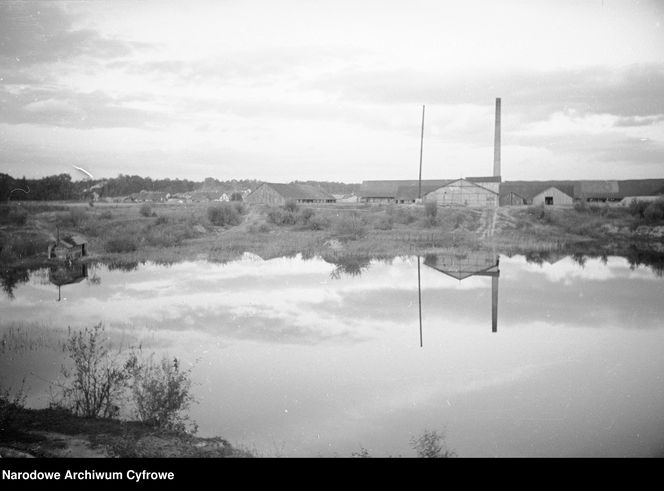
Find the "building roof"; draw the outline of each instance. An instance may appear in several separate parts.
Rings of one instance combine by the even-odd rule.
[[[543,190],[536,195],[534,196],[536,197],[545,193],[553,189],[555,189],[562,193],[571,198],[573,198],[573,194],[570,194],[568,193],[556,186],[551,186]]]
[[[583,180],[585,181],[576,181],[574,184],[573,196],[580,198],[617,198],[621,197],[618,181],[612,181],[608,180],[602,181],[598,180],[590,181]]]
[[[323,189],[319,187],[311,185],[288,183],[290,184],[280,183],[266,183],[268,182],[262,184],[270,187],[284,198],[298,200],[335,200],[334,196]]]
[[[574,198],[574,185],[575,181],[507,181],[500,184],[500,195],[506,195],[512,192],[520,196],[530,200],[537,195],[549,188],[554,187],[566,194]]]
[[[419,199],[420,195],[419,190],[420,192],[419,185],[403,185],[398,187],[395,195],[397,200],[412,200]],[[421,196],[423,197],[427,194],[443,186],[439,185],[425,184],[424,180],[421,189]]]
[[[550,187],[554,187],[574,198],[623,198],[627,196],[653,196],[664,194],[664,179],[635,179],[633,180],[610,180],[548,181],[510,181],[502,182],[500,188],[500,195],[506,195],[513,192],[526,198],[531,199]]]
[[[466,181],[475,186],[497,195],[499,194],[498,192],[494,191],[483,186],[480,184],[484,181],[477,181],[478,178],[461,178],[449,182],[443,186],[440,187],[444,187],[460,181]]]
[[[416,178],[409,180],[375,180],[363,181],[360,190],[359,196],[365,198],[372,197],[406,199],[414,199],[418,197],[419,189],[419,182]],[[430,192],[460,179],[428,179],[422,181],[422,195],[426,194],[425,187]],[[477,184],[484,182],[500,182],[500,176],[492,176],[488,177],[469,177],[464,179],[468,181]]]
[[[654,196],[664,194],[664,179],[643,179],[641,180],[628,180],[618,181],[620,193],[623,197],[628,196]]]

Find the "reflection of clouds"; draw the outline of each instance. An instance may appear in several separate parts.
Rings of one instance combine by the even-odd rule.
[[[15,301],[0,300],[7,321],[40,321],[46,318],[55,325],[91,325],[101,320],[114,325],[158,326],[161,331],[179,331],[193,328],[213,335],[289,343],[313,343],[332,340],[354,342],[380,336],[392,329],[413,326],[417,321],[417,264],[415,258],[395,258],[390,265],[376,260],[362,276],[330,280],[329,275],[335,266],[319,259],[303,261],[298,258],[282,258],[266,261],[247,258],[223,265],[187,261],[169,266],[147,264],[132,272],[110,271],[106,268],[98,268],[102,283],[93,288],[86,284],[67,285],[62,291],[66,301],[54,302],[54,288],[32,281],[17,288]],[[531,324],[542,319],[553,325],[582,326],[657,327],[662,313],[659,300],[664,284],[646,269],[631,270],[626,260],[611,257],[605,266],[599,259],[589,259],[583,269],[570,258],[539,266],[518,257],[501,259],[499,326],[507,328]],[[458,281],[431,268],[422,267],[422,294],[424,326],[470,323],[489,326],[491,317],[491,278],[477,276]]]
[[[571,257],[567,257],[553,264],[546,263],[539,265],[527,262],[523,256],[515,256],[501,261],[501,265],[509,263],[519,265],[519,272],[540,273],[550,282],[562,282],[566,285],[571,285],[573,280],[594,281],[602,281],[614,279],[630,279],[660,281],[647,267],[631,269],[628,261],[621,257],[608,257],[605,265],[599,258],[588,258],[582,268]]]

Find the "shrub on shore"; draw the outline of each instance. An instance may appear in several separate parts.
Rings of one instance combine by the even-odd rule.
[[[112,353],[109,340],[103,336],[105,327],[100,323],[91,328],[87,328],[70,336],[65,347],[73,364],[71,368],[61,368],[67,384],[61,386],[60,400],[54,405],[67,410],[75,415],[92,418],[111,418],[120,416],[121,405],[131,398],[136,416],[143,422],[156,428],[179,432],[196,431],[196,424],[187,427],[189,419],[185,412],[195,400],[191,392],[191,371],[182,369],[178,359],[164,357],[156,363],[151,355],[146,361],[138,349],[129,348],[122,357],[122,352]]]
[[[643,215],[644,218],[649,221],[659,221],[664,219],[664,199],[658,199],[658,200],[651,202],[646,208]]]
[[[238,225],[241,221],[241,210],[243,210],[241,202],[235,202],[231,203],[223,203],[210,206],[207,211],[208,220],[215,226]]]
[[[151,206],[147,203],[143,203],[139,208],[139,212],[141,216],[146,217],[150,217],[152,214],[152,210]]]

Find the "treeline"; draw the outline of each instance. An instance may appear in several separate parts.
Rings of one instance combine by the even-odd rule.
[[[248,189],[253,191],[262,181],[245,179],[221,181],[217,179],[209,177],[201,181],[195,181],[184,179],[155,179],[133,175],[125,175],[121,174],[114,178],[73,181],[69,174],[52,175],[37,179],[15,178],[7,174],[0,173],[0,202],[24,200],[76,200],[90,198],[92,189],[102,197],[112,197],[125,196],[144,191],[155,191],[173,194],[197,191],[217,191],[229,193]],[[330,193],[339,194],[346,194],[359,191],[360,184],[349,184],[337,182],[295,181],[296,183],[318,185]]]

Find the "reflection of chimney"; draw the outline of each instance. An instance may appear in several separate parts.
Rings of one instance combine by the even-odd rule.
[[[496,177],[501,175],[501,99],[496,97],[495,122],[494,147],[494,157],[493,176]]]
[[[495,275],[497,276],[492,276],[492,332],[497,332],[498,303],[498,288],[499,276]]]

